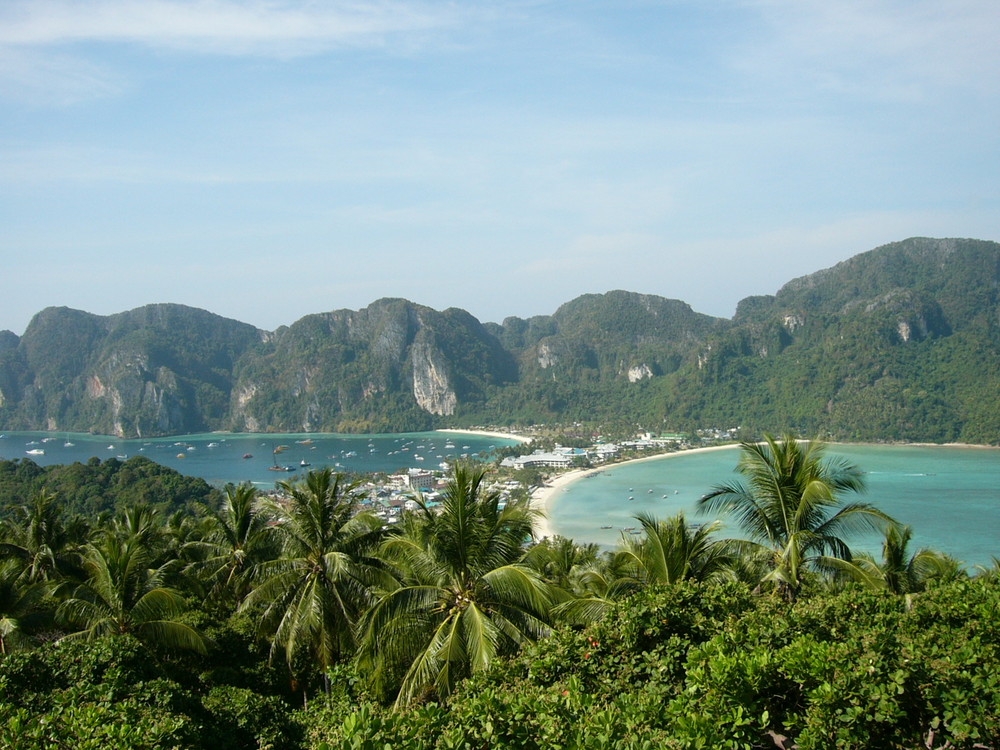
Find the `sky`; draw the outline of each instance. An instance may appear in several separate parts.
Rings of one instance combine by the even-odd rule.
[[[887,243],[915,236],[1000,239],[1000,7],[997,0],[579,0],[556,2],[525,0],[1,0],[0,15],[0,327],[21,334],[34,314],[50,305],[108,315],[159,301],[186,304],[271,330],[311,313],[361,308],[382,297],[403,297],[434,308],[462,307],[484,322],[549,314],[578,295],[622,289],[684,300],[699,312],[730,318],[743,296],[775,293],[783,283]]]

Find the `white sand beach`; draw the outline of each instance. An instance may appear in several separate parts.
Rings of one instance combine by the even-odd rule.
[[[448,428],[450,429],[439,429],[435,432],[463,434],[497,438],[513,440],[522,443],[526,443],[531,442],[532,438],[512,433],[499,431],[472,430],[468,429]]]
[[[606,464],[598,467],[583,469],[576,469],[559,475],[543,487],[536,489],[531,498],[532,506],[542,512],[542,516],[536,524],[538,538],[554,536],[558,533],[549,517],[549,510],[553,500],[558,493],[585,476],[630,464],[659,460],[666,460],[674,457],[736,448],[737,443],[684,450],[670,453],[659,454],[625,461]]]

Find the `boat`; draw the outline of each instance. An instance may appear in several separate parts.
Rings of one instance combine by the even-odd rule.
[[[129,456],[127,455],[129,454],[120,454],[116,456],[117,459],[122,460],[127,460]]]
[[[219,443],[216,442],[212,442],[207,445],[207,448],[214,448],[219,447]]]
[[[110,444],[107,448],[107,450],[114,450],[115,448],[116,447],[112,444]]]
[[[313,443],[313,441],[310,437],[306,439],[294,441],[297,443],[295,444],[305,445],[309,445]]]
[[[76,446],[75,445],[75,443],[68,441],[64,443],[64,447],[68,447],[67,448]]]
[[[300,462],[300,467],[306,467],[311,466],[311,464],[302,459]]]
[[[276,465],[268,467],[268,471],[291,472],[295,470],[291,467],[285,466]]]
[[[186,453],[178,453],[175,458],[182,459],[186,458]]]
[[[43,449],[39,449],[35,448],[37,449],[30,449],[25,452],[29,455],[45,455],[45,451]]]
[[[614,527],[610,525],[604,525],[599,528],[605,530],[611,529]]]
[[[253,458],[253,455],[250,453],[246,453],[241,457],[244,459],[248,459]]]

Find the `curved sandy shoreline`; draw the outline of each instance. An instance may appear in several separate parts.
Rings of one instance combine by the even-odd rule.
[[[558,492],[588,475],[631,464],[659,460],[664,460],[679,456],[738,448],[739,444],[734,443],[724,445],[710,446],[665,453],[617,462],[609,463],[598,467],[573,470],[559,475],[548,484],[535,490],[531,497],[531,506],[542,513],[536,523],[536,531],[539,538],[556,536],[556,532],[549,517],[549,511],[553,500]]]
[[[470,429],[449,428],[436,430],[434,432],[464,434],[513,440],[522,443],[529,443],[533,438],[511,433],[499,431],[474,430]]]

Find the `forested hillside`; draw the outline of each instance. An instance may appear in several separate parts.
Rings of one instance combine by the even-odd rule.
[[[359,311],[341,310],[310,315],[273,333],[178,305],[154,305],[107,317],[52,307],[37,314],[22,337],[0,331],[0,426],[6,429],[93,431],[124,436],[145,436],[214,430],[367,432],[417,430],[446,426],[580,421],[592,424],[624,424],[671,431],[742,426],[748,434],[790,428],[840,439],[998,442],[1000,430],[1000,310],[1000,244],[988,241],[915,238],[868,251],[836,266],[786,283],[774,295],[742,299],[732,321],[699,314],[681,301],[623,291],[584,295],[561,306],[552,315],[483,324],[461,309],[438,311],[400,299],[382,299]]]
[[[532,535],[535,512],[524,497],[502,503],[483,466],[458,465],[434,510],[422,501],[394,527],[371,513],[371,499],[326,469],[282,485],[283,500],[260,497],[250,485],[228,486],[222,496],[169,515],[145,502],[125,499],[136,482],[107,482],[104,475],[142,469],[142,462],[95,464],[82,485],[108,491],[116,512],[73,517],[49,488],[7,509],[0,530],[0,749],[73,748],[344,750],[475,750],[486,748],[641,750],[699,748],[998,748],[1000,742],[1000,562],[970,572],[949,554],[910,547],[910,531],[854,495],[864,484],[864,469],[823,456],[822,444],[786,438],[741,445],[740,484],[715,486],[703,503],[728,505],[742,538],[726,538],[720,526],[639,514],[637,534],[626,534],[613,551],[559,537],[538,540]],[[863,528],[877,528],[885,537],[881,556],[851,553],[852,537]]]

